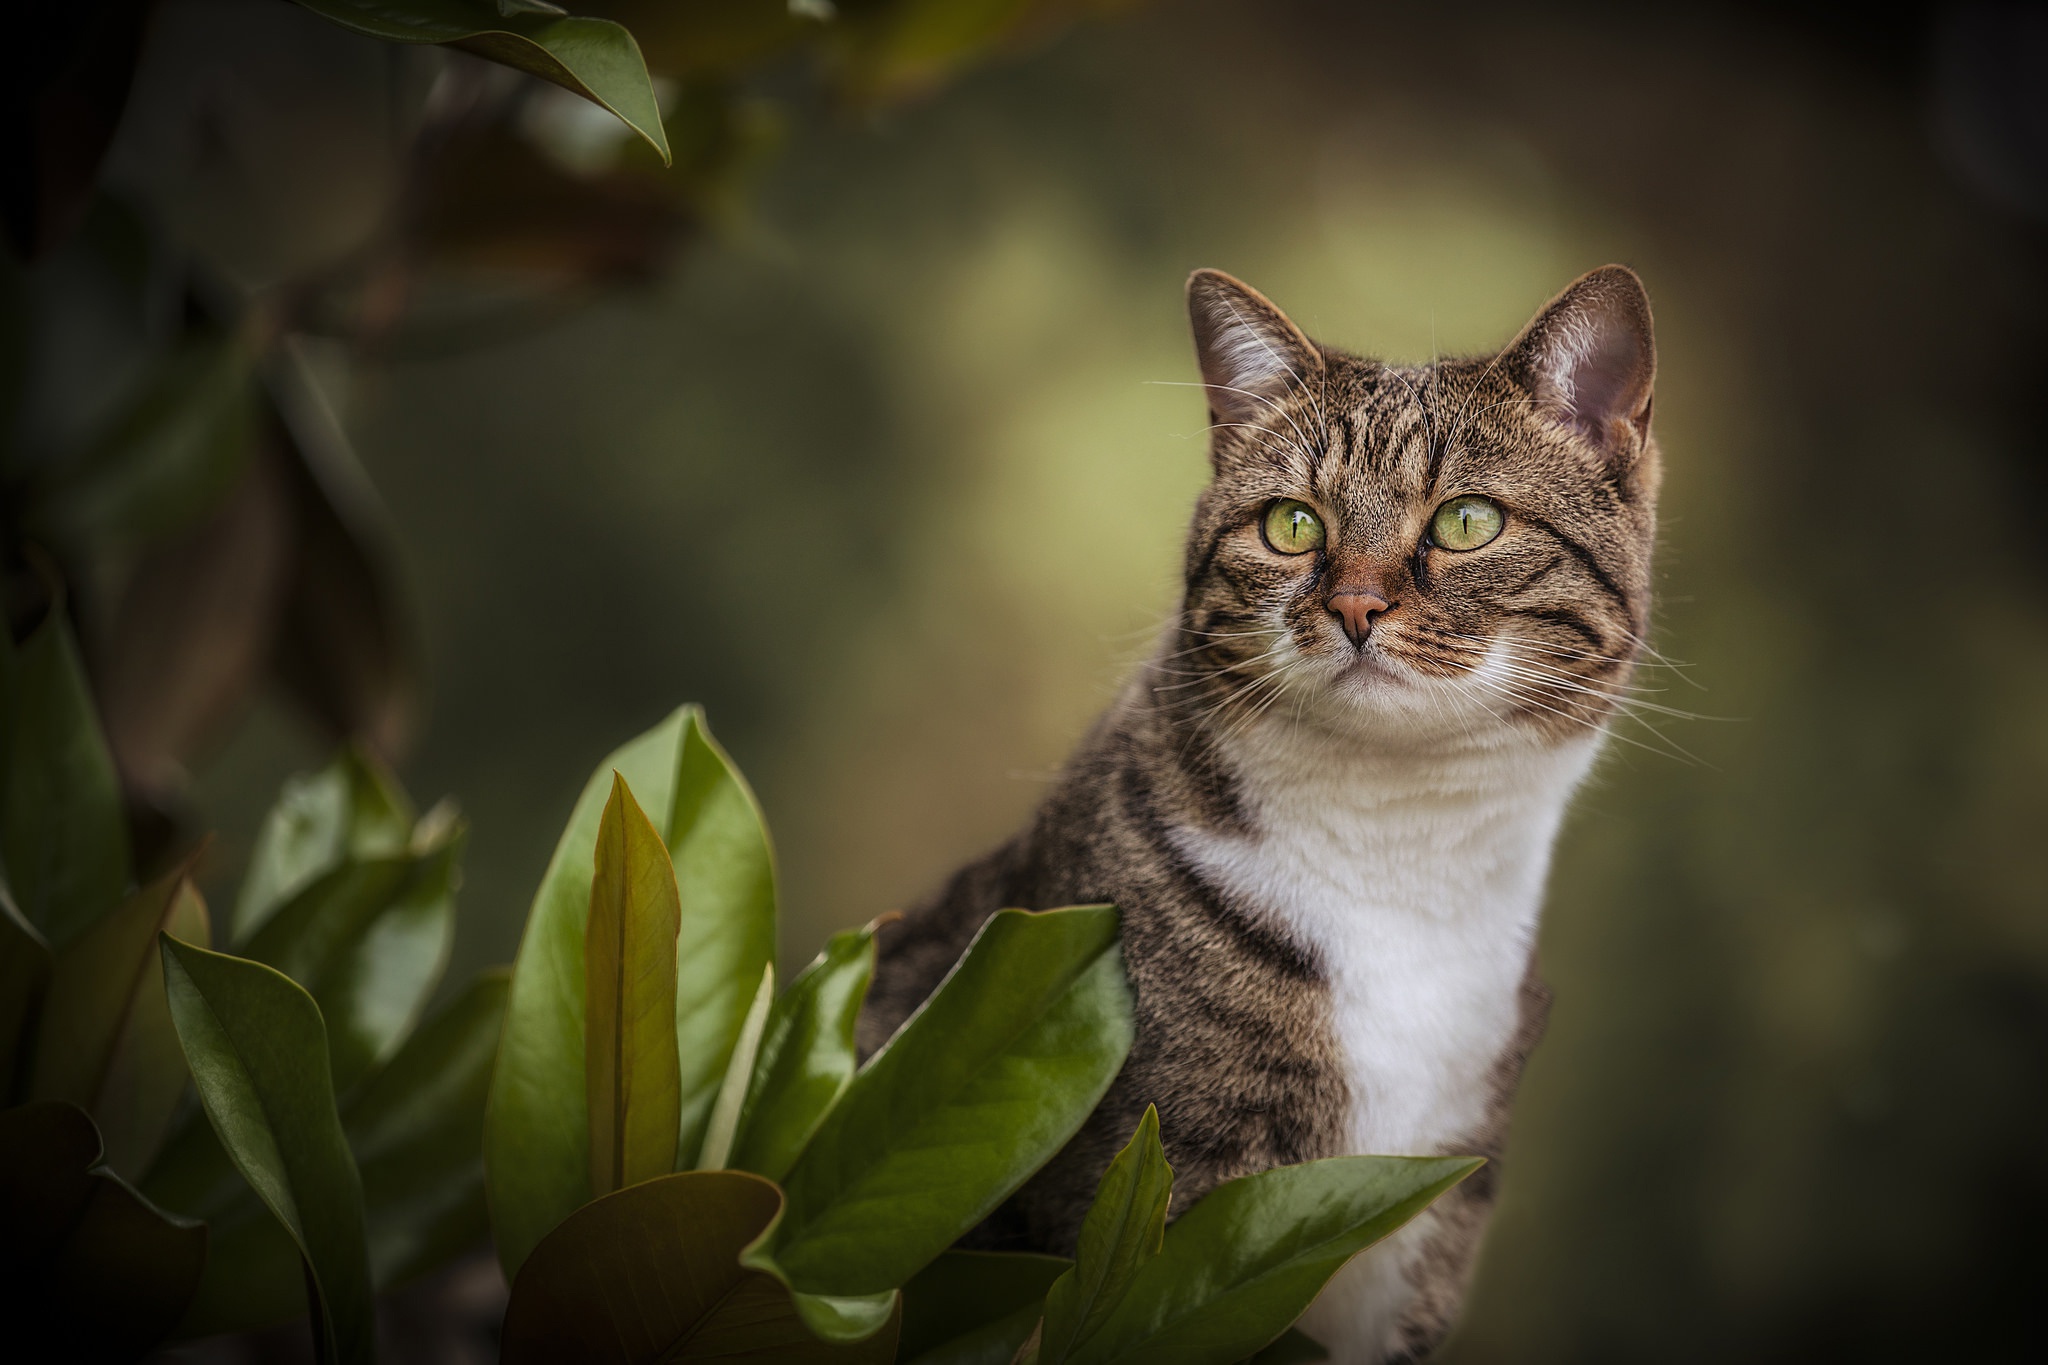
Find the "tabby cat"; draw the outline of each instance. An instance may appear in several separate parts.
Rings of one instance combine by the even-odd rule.
[[[1115,903],[1138,1022],[1130,1060],[1083,1131],[976,1234],[979,1245],[1069,1252],[1100,1173],[1150,1103],[1157,1104],[1179,1213],[1220,1182],[1271,1166],[1348,1153],[1478,1153],[1490,1163],[1395,1236],[1351,1261],[1301,1323],[1343,1363],[1411,1359],[1428,1353],[1453,1322],[1496,1191],[1504,1125],[1525,1059],[1543,1030],[1548,1000],[1532,955],[1547,865],[1562,815],[1624,697],[1646,630],[1659,458],[1650,433],[1654,350],[1649,299],[1632,271],[1609,265],[1575,281],[1497,355],[1401,368],[1315,344],[1256,290],[1213,270],[1192,275],[1187,296],[1210,415],[1212,479],[1194,508],[1181,606],[1157,650],[1091,731],[1022,833],[957,873],[938,895],[886,930],[861,1042],[871,1051],[913,1011],[997,908]]]

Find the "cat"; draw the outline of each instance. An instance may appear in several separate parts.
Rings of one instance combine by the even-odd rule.
[[[1649,298],[1634,272],[1608,265],[1573,282],[1497,355],[1399,368],[1314,343],[1262,294],[1221,272],[1196,271],[1187,297],[1210,422],[1212,480],[1198,498],[1185,553],[1185,593],[1160,645],[1086,737],[1026,828],[881,934],[876,978],[859,1029],[870,1053],[918,1006],[997,908],[1115,903],[1138,1025],[1130,1057],[1101,1105],[1067,1147],[976,1234],[975,1245],[1069,1253],[1099,1176],[1149,1104],[1157,1105],[1179,1213],[1221,1182],[1268,1167],[1346,1153],[1480,1154],[1489,1162],[1403,1230],[1348,1263],[1301,1321],[1338,1361],[1365,1364],[1426,1356],[1453,1324],[1496,1193],[1505,1123],[1524,1062],[1543,1031],[1549,1000],[1532,949],[1551,849],[1570,796],[1588,772],[1645,646],[1660,458],[1650,430],[1655,357]]]

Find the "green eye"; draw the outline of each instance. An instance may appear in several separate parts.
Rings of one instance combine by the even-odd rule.
[[[1504,525],[1504,512],[1498,505],[1485,498],[1467,495],[1451,499],[1437,510],[1431,524],[1431,542],[1437,546],[1452,551],[1470,551],[1489,543],[1499,535]]]
[[[1300,501],[1283,499],[1275,502],[1267,510],[1263,524],[1263,535],[1269,547],[1281,554],[1298,555],[1321,548],[1325,542],[1325,529],[1320,519],[1312,509]]]

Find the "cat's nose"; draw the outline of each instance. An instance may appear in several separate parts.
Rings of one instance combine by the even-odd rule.
[[[1328,609],[1339,618],[1347,635],[1354,645],[1363,645],[1372,630],[1374,618],[1395,605],[1375,590],[1339,592],[1328,600]]]

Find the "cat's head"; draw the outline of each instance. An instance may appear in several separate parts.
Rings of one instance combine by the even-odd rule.
[[[1212,480],[1198,502],[1186,558],[1186,591],[1178,638],[1155,667],[1154,692],[1175,716],[1248,726],[1255,715],[1307,719],[1425,743],[1554,744],[1598,729],[1622,696],[1646,632],[1659,462],[1649,428],[1655,363],[1650,305],[1639,279],[1625,267],[1607,266],[1574,281],[1498,354],[1402,368],[1315,344],[1265,297],[1223,273],[1199,270],[1188,282],[1189,307],[1211,420]]]

